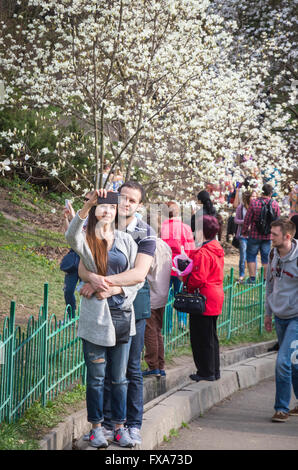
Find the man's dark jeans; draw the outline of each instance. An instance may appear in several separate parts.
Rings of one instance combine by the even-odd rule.
[[[143,415],[143,378],[141,368],[141,355],[144,345],[144,336],[146,323],[146,319],[141,319],[136,321],[136,335],[131,338],[131,343],[127,369],[128,390],[127,391],[127,418],[126,425],[129,427],[134,427],[141,428]],[[114,428],[111,422],[111,413],[110,394],[111,390],[110,385],[110,377],[106,373],[104,391],[104,426],[110,429]],[[107,373],[109,369],[107,366]]]
[[[75,272],[67,274],[65,274],[64,289],[64,295],[66,306],[69,305],[71,306],[71,315],[70,313],[70,309],[68,309],[68,313],[70,318],[74,318],[75,317],[76,305],[75,290],[79,279],[78,272],[79,271],[75,271]]]

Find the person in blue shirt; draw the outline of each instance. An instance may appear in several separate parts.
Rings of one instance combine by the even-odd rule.
[[[143,377],[141,367],[141,353],[143,349],[146,321],[151,315],[150,294],[150,288],[146,277],[153,261],[156,248],[156,233],[150,226],[141,219],[135,216],[144,199],[144,189],[138,182],[130,181],[125,183],[119,188],[120,198],[118,213],[118,229],[122,230],[131,235],[137,245],[137,253],[134,268],[127,272],[101,277],[89,272],[80,264],[79,271],[80,277],[86,281],[92,289],[97,290],[106,289],[112,286],[131,286],[144,281],[144,285],[139,291],[133,304],[136,322],[136,335],[132,337],[127,369],[128,388],[127,397],[127,418],[126,425],[134,444],[141,444],[141,432],[143,413]],[[107,439],[113,439],[112,424],[110,419],[109,388],[109,378],[106,378],[106,395],[104,411],[105,417],[104,425]]]

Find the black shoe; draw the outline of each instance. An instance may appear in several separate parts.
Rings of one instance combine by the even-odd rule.
[[[278,351],[279,349],[279,344],[278,342],[276,343],[270,348],[269,347],[267,351],[269,352]]]
[[[188,377],[192,380],[197,382],[205,380],[208,381],[212,381],[216,380],[214,376],[204,377],[202,377],[197,374],[192,374]]]

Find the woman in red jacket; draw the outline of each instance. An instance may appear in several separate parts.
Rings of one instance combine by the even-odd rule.
[[[200,238],[200,231],[203,230],[203,245],[198,249],[193,251],[188,255],[193,261],[193,269],[189,277],[187,287],[188,292],[193,293],[198,287],[202,295],[206,296],[206,308],[203,315],[190,314],[190,338],[194,361],[198,372],[189,376],[194,381],[206,380],[211,381],[220,379],[219,344],[217,334],[216,325],[218,317],[222,312],[222,308],[224,299],[223,282],[224,276],[224,250],[215,238],[220,227],[217,219],[213,216],[207,215],[203,217],[203,228],[197,227],[196,232],[197,237]],[[197,222],[202,226],[202,219]],[[185,276],[183,280],[185,284],[187,279]]]

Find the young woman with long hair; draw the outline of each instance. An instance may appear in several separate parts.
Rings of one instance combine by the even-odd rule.
[[[94,447],[107,447],[108,443],[105,437],[103,428],[100,424],[104,421],[103,408],[104,384],[106,368],[108,366],[112,384],[111,389],[111,405],[112,421],[115,428],[114,439],[121,447],[132,447],[133,443],[124,424],[126,420],[126,409],[127,387],[126,372],[130,346],[131,336],[135,335],[135,319],[132,305],[138,290],[142,284],[138,284],[130,287],[106,287],[103,280],[102,289],[97,293],[82,297],[78,331],[78,335],[83,341],[83,348],[87,371],[87,391],[86,395],[88,420],[93,425],[89,437],[89,444]],[[137,245],[129,234],[116,230],[115,223],[117,212],[117,193],[109,192],[105,201],[98,198],[98,191],[94,191],[90,198],[72,220],[66,234],[67,241],[78,254],[86,269],[101,276],[117,274],[133,268],[137,252]],[[86,235],[82,231],[83,221],[88,217]]]
[[[245,216],[248,208],[252,199],[256,199],[257,195],[256,191],[245,191],[242,196],[243,203],[239,204],[236,211],[235,222],[238,225],[235,237],[239,239],[239,282],[242,283],[244,282],[246,257],[247,245],[248,238],[242,236],[241,231]]]

